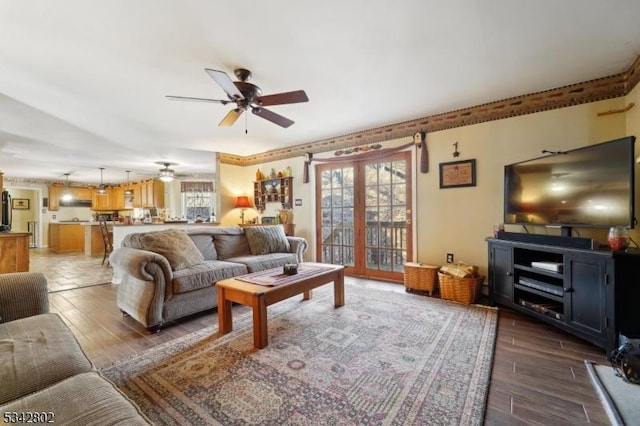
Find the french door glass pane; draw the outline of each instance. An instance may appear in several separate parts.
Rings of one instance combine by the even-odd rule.
[[[321,202],[322,248],[322,262],[351,266],[355,264],[353,247],[354,241],[354,187],[354,172],[352,167],[346,167],[322,171],[321,178],[322,198]]]
[[[370,164],[365,165],[365,175],[367,179],[365,183],[366,199],[365,223],[366,231],[366,252],[367,268],[383,271],[393,271],[402,272],[402,266],[406,259],[407,244],[406,239],[406,161],[395,161]]]

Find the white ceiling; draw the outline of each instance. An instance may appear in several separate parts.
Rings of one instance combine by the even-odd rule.
[[[539,0],[526,2],[510,0],[323,0],[258,0],[0,0],[0,170],[9,178],[61,180],[70,172],[69,181],[100,182],[100,167],[104,167],[105,183],[126,181],[125,170],[132,170],[131,179],[154,175],[160,167],[155,161],[176,162],[175,171],[184,174],[207,174],[213,171],[214,152],[248,155],[336,136],[624,72],[640,53],[640,0]],[[253,80],[267,94],[304,89],[311,101],[268,108],[297,122],[287,130],[247,113],[228,129],[217,126],[232,105],[167,101],[165,95],[226,99],[224,93],[203,69],[213,67],[231,75],[237,66],[252,70]]]

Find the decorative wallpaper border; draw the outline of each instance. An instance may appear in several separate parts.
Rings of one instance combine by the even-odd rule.
[[[242,166],[247,166],[301,156],[308,152],[317,153],[351,148],[365,144],[369,144],[411,136],[417,130],[432,132],[518,116],[624,96],[628,94],[640,81],[640,57],[639,55],[627,71],[619,74],[548,90],[520,96],[408,121],[327,139],[306,143],[245,157],[223,153],[219,154],[221,163]]]

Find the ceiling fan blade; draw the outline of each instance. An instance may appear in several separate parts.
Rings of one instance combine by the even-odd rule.
[[[252,111],[255,115],[257,115],[282,127],[287,128],[295,122],[285,117],[266,109],[262,108],[253,108]]]
[[[256,98],[257,102],[262,106],[278,105],[283,104],[297,103],[304,102],[308,102],[309,100],[304,90],[298,90],[296,91],[286,92],[275,94],[270,95],[260,96]]]
[[[231,102],[231,101],[226,100],[222,100],[203,98],[190,97],[176,96],[166,95],[165,98],[169,100],[185,101],[206,102],[219,103],[225,105]]]
[[[206,72],[218,83],[228,96],[232,99],[244,99],[244,97],[240,91],[235,85],[228,75],[225,72],[211,69],[205,69]]]
[[[242,114],[244,110],[239,108],[236,108],[229,111],[219,124],[219,126],[232,126],[235,122]]]

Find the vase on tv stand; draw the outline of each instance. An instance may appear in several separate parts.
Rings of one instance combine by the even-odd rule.
[[[627,228],[623,226],[616,226],[610,228],[608,236],[608,242],[611,249],[615,251],[624,250],[628,248],[630,239],[629,238],[629,232]]]

